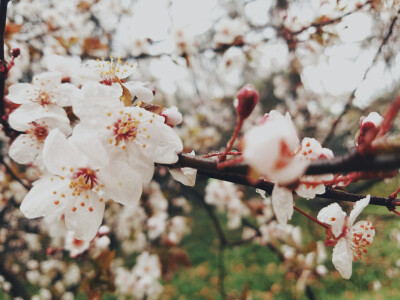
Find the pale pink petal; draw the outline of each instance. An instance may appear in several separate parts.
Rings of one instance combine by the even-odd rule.
[[[332,261],[335,267],[343,278],[348,279],[351,277],[352,271],[353,254],[349,244],[347,242],[345,238],[340,238],[333,250],[332,259]]]
[[[290,220],[293,214],[293,195],[291,191],[287,188],[281,187],[276,184],[273,189],[271,197],[272,199],[272,203],[273,209],[277,219],[280,224],[286,224],[288,220]]]
[[[332,233],[337,237],[342,233],[345,221],[346,215],[346,214],[342,209],[337,203],[333,203],[328,206],[321,209],[317,216],[317,219],[322,222],[331,225]]]
[[[26,134],[21,134],[23,135],[18,136],[11,145],[9,149],[9,156],[16,162],[21,164],[25,164],[33,162],[38,154],[42,148],[42,144],[39,144],[37,141]]]
[[[80,196],[74,197],[68,201],[66,208],[65,217],[66,224],[68,229],[74,232],[77,238],[82,240],[89,241],[93,239],[96,235],[99,228],[102,222],[105,207],[104,200],[100,200],[99,196],[95,192],[87,191]],[[88,198],[84,197],[87,196]]]
[[[25,197],[20,207],[21,212],[28,218],[36,218],[56,213],[61,213],[64,209],[66,203],[62,199],[60,196],[62,192],[68,189],[69,181],[67,180],[63,180],[56,176],[46,176],[35,182],[34,181],[33,186],[29,192]]]
[[[370,199],[370,195],[367,195],[366,197],[356,202],[351,212],[350,213],[348,220],[348,225],[351,226],[352,226],[355,220],[365,207],[368,206]]]

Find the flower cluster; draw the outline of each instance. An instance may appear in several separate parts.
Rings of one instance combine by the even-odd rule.
[[[123,80],[133,72],[134,65],[117,61],[90,61],[82,66],[83,84],[81,88],[69,83],[62,83],[62,74],[58,72],[47,72],[34,77],[32,84],[19,83],[10,86],[7,99],[22,105],[10,114],[10,124],[14,129],[24,132],[13,143],[10,148],[10,157],[21,163],[34,163],[43,168],[44,175],[36,181],[21,205],[21,211],[29,218],[55,215],[59,218],[63,216],[69,230],[73,231],[78,239],[89,241],[95,236],[103,218],[105,203],[110,199],[125,205],[137,205],[142,192],[142,184],[151,181],[154,169],[154,163],[172,164],[178,160],[177,154],[182,150],[182,143],[171,127],[167,125],[164,117],[133,104],[133,101],[151,101],[153,93],[139,82]],[[72,123],[63,107],[72,106],[72,112],[80,120]]]

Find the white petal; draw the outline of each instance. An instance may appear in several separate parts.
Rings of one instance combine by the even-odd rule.
[[[154,162],[145,157],[144,156],[141,150],[142,149],[138,149],[137,145],[133,143],[128,143],[127,146],[128,154],[129,152],[128,161],[129,165],[135,169],[141,176],[144,183],[146,183],[150,182],[153,176],[154,172]]]
[[[56,85],[60,85],[62,78],[62,73],[60,72],[45,72],[34,76],[32,81],[33,85],[40,88],[44,87],[45,88],[51,87],[52,88]]]
[[[41,118],[50,118],[69,124],[69,120],[66,113],[64,109],[56,105],[48,105],[45,107],[41,105],[34,103],[29,103],[22,105],[10,114],[9,119],[10,126],[16,130],[20,131],[24,131],[30,128],[29,123],[35,121]]]
[[[288,165],[280,169],[277,169],[270,173],[268,178],[273,181],[283,184],[288,184],[293,182],[298,179],[301,175],[303,175],[307,168],[309,164],[309,161],[300,160],[296,157],[292,159]]]
[[[331,225],[332,233],[337,237],[342,233],[345,221],[346,215],[346,214],[342,209],[337,203],[333,203],[328,206],[321,209],[317,216],[317,219],[322,222]]]
[[[30,103],[33,98],[35,94],[33,85],[32,85],[28,83],[18,83],[10,86],[8,89],[9,92],[7,96],[6,95],[7,99],[15,103],[19,104]]]
[[[123,104],[119,98],[121,94],[112,87],[93,82],[87,82],[82,88],[83,98],[73,99],[73,111],[82,121],[91,125],[98,129],[99,124],[104,124],[104,120],[112,117],[107,114],[112,113],[119,113],[119,111],[123,109]]]
[[[183,150],[183,145],[181,140],[174,130],[169,126],[164,124],[164,118],[158,115],[153,114],[139,108],[134,107],[131,111],[140,121],[140,131],[135,140],[139,148],[142,147],[142,154],[153,162],[169,164],[177,162],[178,158],[177,154]],[[142,131],[145,127],[146,131]]]
[[[81,153],[87,157],[87,163],[86,161],[87,166],[93,168],[93,169],[100,168],[104,167],[108,165],[109,161],[108,155],[101,142],[95,135],[83,134],[78,134],[74,133],[68,140],[68,143]]]
[[[37,141],[26,134],[21,134],[23,135],[18,136],[11,145],[9,149],[9,156],[18,163],[25,164],[33,162],[38,154],[42,149],[42,144],[39,144]]]
[[[149,89],[143,86],[143,84],[138,82],[127,82],[123,84],[129,91],[135,101],[141,101],[146,103],[150,103],[153,99],[154,97],[153,92]],[[134,98],[136,97],[137,99]]]
[[[351,277],[352,271],[353,254],[352,251],[345,238],[341,238],[334,247],[332,257],[332,261],[335,267],[343,278],[348,279]]]
[[[104,211],[105,206],[104,201],[99,201],[99,197],[96,193],[89,191],[85,192],[81,196],[75,197],[69,201],[66,207],[65,218],[66,224],[69,230],[73,231],[78,239],[89,241],[93,239],[96,235],[99,228],[102,222]],[[84,203],[84,206],[81,206],[81,203]],[[88,199],[84,197],[87,195]]]
[[[29,192],[25,197],[20,207],[21,212],[28,218],[35,218],[44,216],[59,212],[63,210],[65,206],[65,201],[62,201],[60,194],[68,188],[69,182],[68,180],[62,180],[56,176],[46,176],[35,182],[34,181],[33,186]],[[59,202],[57,205],[53,202],[58,200]],[[56,194],[53,192],[56,191]]]
[[[64,175],[68,173],[70,168],[82,167],[86,167],[88,160],[86,156],[68,143],[66,138],[64,134],[58,129],[53,129],[49,134],[45,141],[43,151],[43,159],[46,167],[51,173],[59,175]]]
[[[195,185],[197,173],[197,169],[190,168],[186,167],[179,169],[169,169],[170,172],[173,178],[177,181],[187,186],[191,186],[193,187]]]
[[[288,220],[292,218],[293,212],[293,195],[291,191],[286,188],[282,187],[280,187],[276,184],[273,189],[271,197],[272,199],[272,203],[273,209],[279,223],[282,224],[286,224]]]
[[[306,184],[301,184],[296,188],[295,192],[301,197],[308,199],[313,199],[318,194],[323,194],[325,191],[325,186],[324,184],[320,184],[316,186],[308,186],[308,188]]]
[[[98,174],[100,180],[104,183],[104,187],[102,189],[108,197],[115,201],[125,205],[137,204],[139,200],[142,193],[142,182],[141,175],[125,163],[118,161],[113,161],[112,165],[108,168],[99,171]]]
[[[70,106],[72,105],[73,98],[74,100],[81,99],[83,98],[82,91],[75,86],[71,84],[67,83],[62,83],[64,84],[59,84],[57,88],[54,91],[55,94],[54,99],[56,104],[63,107]]]
[[[348,223],[349,226],[352,226],[355,220],[361,212],[366,206],[368,206],[370,199],[370,195],[367,195],[366,197],[356,202],[349,216]]]

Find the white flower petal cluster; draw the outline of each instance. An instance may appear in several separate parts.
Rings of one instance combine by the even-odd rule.
[[[127,270],[121,267],[116,270],[117,275],[115,279],[115,284],[119,292],[120,293],[128,296],[132,296],[136,299],[158,299],[163,289],[162,285],[158,281],[161,276],[161,268],[158,256],[147,252],[143,252],[138,256],[136,266],[130,271]]]
[[[234,43],[236,39],[243,36],[247,31],[248,27],[242,20],[238,19],[224,18],[220,20],[215,24],[215,30],[214,41],[219,44],[230,44]]]
[[[354,224],[355,220],[361,212],[369,203],[370,199],[370,194],[368,196],[356,202],[349,216],[345,213],[337,203],[331,204],[320,211],[317,217],[319,221],[323,222],[332,226],[327,231],[326,245],[334,246],[332,258],[332,262],[343,278],[349,279],[352,273],[352,262],[361,259],[363,253],[367,252],[366,247],[372,243],[375,232],[371,222],[367,221],[360,221]]]
[[[244,138],[244,147],[243,156],[245,160],[249,165],[252,173],[250,175],[257,178],[262,177],[276,183],[271,196],[273,209],[278,221],[283,224],[287,223],[291,218],[293,213],[293,195],[291,190],[284,186],[293,182],[300,178],[305,181],[309,181],[313,182],[333,179],[332,175],[316,176],[305,176],[301,177],[310,162],[322,158],[327,159],[333,158],[333,154],[329,149],[323,148],[318,141],[312,138],[304,138],[300,144],[294,125],[288,112],[285,116],[276,111],[272,111],[265,115],[260,125],[254,127],[247,132]],[[309,199],[314,198],[316,194],[321,194],[325,192],[325,187],[323,183],[319,184],[306,184],[300,183],[295,191],[298,195]]]
[[[232,230],[240,227],[242,221],[242,217],[248,216],[250,212],[249,208],[241,201],[239,193],[236,187],[233,183],[229,182],[222,181],[216,180],[210,180],[206,188],[205,201],[207,204],[216,206],[220,211],[227,211],[228,225],[227,223],[228,228]]]
[[[15,129],[23,132],[10,147],[10,156],[20,163],[35,163],[43,168],[45,175],[36,181],[22,203],[21,210],[26,217],[33,218],[46,216],[48,220],[65,220],[66,227],[80,240],[89,241],[95,237],[103,218],[105,202],[110,199],[125,205],[137,205],[142,192],[142,184],[151,181],[155,163],[173,164],[178,160],[177,154],[182,150],[183,146],[181,141],[164,117],[146,110],[138,106],[132,106],[132,100],[144,101],[153,99],[153,93],[141,83],[121,81],[134,72],[134,65],[123,64],[119,58],[116,64],[111,61],[91,61],[85,64],[87,77],[81,77],[83,84],[81,89],[70,83],[61,83],[63,76],[72,77],[76,66],[71,66],[64,75],[60,72],[47,72],[34,77],[32,84],[19,83],[10,86],[7,97],[16,104],[23,104],[9,115],[10,125]],[[163,227],[152,237],[155,238],[165,231],[165,223],[168,217],[166,211],[152,216],[151,223],[161,216]],[[63,107],[72,106],[73,113],[80,119],[71,129],[69,117]],[[68,62],[54,57],[61,65]],[[175,108],[174,115],[179,116],[179,112]]]

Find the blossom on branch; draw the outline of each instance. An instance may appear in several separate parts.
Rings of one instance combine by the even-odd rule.
[[[81,132],[87,134],[93,134],[99,137],[109,154],[114,156],[119,161],[126,161],[136,170],[142,174],[143,181],[148,182],[152,178],[154,167],[154,163],[163,163],[168,164],[175,163],[178,159],[177,153],[181,152],[183,147],[180,139],[171,127],[165,124],[165,119],[161,116],[139,107],[125,107],[120,100],[118,91],[108,86],[93,82],[89,82],[84,85],[82,89],[84,97],[83,101],[78,100],[73,102],[73,107],[74,113],[80,118],[81,123],[76,126],[74,132]]]
[[[346,214],[337,203],[331,204],[320,211],[317,217],[319,221],[323,222],[332,226],[326,231],[327,236],[325,245],[330,246],[334,246],[332,258],[332,262],[343,278],[349,279],[352,273],[352,260],[357,261],[362,258],[362,254],[367,252],[366,247],[372,243],[375,232],[371,222],[367,221],[360,221],[354,224],[355,220],[361,212],[369,203],[370,199],[370,194],[368,196],[356,202],[348,218]]]
[[[23,200],[20,209],[27,218],[34,218],[51,215],[65,215],[65,221],[68,229],[74,232],[76,238],[83,240],[91,240],[96,234],[103,218],[105,204],[105,200],[112,199],[123,204],[137,203],[142,191],[142,183],[140,174],[129,166],[118,161],[114,161],[110,165],[108,156],[101,144],[95,137],[87,135],[74,135],[67,139],[57,128],[50,132],[43,149],[43,157],[44,163],[49,173],[34,183],[32,188]]]

